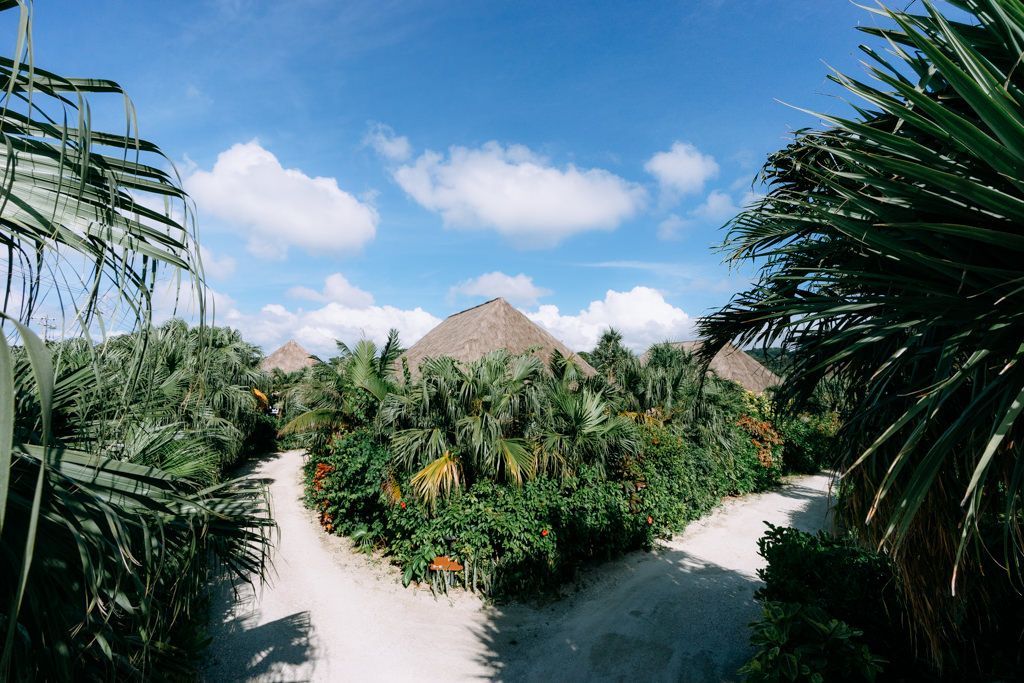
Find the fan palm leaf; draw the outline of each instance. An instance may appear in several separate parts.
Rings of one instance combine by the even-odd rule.
[[[867,105],[855,118],[820,116],[831,128],[799,132],[790,147],[772,156],[761,174],[770,191],[764,199],[732,221],[727,246],[731,259],[759,259],[761,281],[699,326],[715,340],[702,349],[707,360],[727,341],[786,346],[796,362],[779,399],[807,399],[822,379],[839,377],[849,388],[852,417],[845,431],[846,482],[856,494],[846,497],[846,517],[868,539],[892,551],[903,572],[913,617],[922,627],[935,659],[970,626],[964,611],[986,621],[984,606],[968,608],[972,598],[982,604],[1009,588],[993,578],[1021,565],[1021,486],[1024,481],[1024,367],[1020,331],[1024,322],[1024,242],[1019,233],[1024,217],[1024,75],[1019,66],[1024,34],[1024,5],[1017,0],[960,0],[950,3],[968,18],[952,22],[926,2],[922,15],[876,9],[890,25],[867,30],[889,42],[890,57],[865,47],[873,85],[835,73],[833,80]],[[1004,536],[994,549],[984,530],[1000,519]],[[985,571],[991,551],[1002,557],[1003,571]],[[947,568],[943,578],[935,580],[935,566]]]
[[[31,51],[31,3],[0,1],[0,11],[18,11],[19,28],[14,56],[0,58],[0,238],[8,257],[6,287],[0,321],[0,453],[0,680],[98,680],[170,677],[189,661],[166,636],[187,618],[196,593],[203,589],[205,556],[212,551],[223,566],[246,577],[264,574],[269,546],[266,495],[259,485],[235,482],[197,490],[199,484],[156,469],[63,447],[56,437],[54,427],[101,452],[107,427],[132,415],[133,399],[139,398],[151,345],[152,294],[167,283],[183,282],[201,317],[205,309],[202,275],[189,202],[168,160],[156,146],[137,137],[134,108],[122,89],[110,80],[68,79],[35,67]],[[36,310],[62,311],[65,332],[86,337],[110,318],[140,330],[109,345],[124,360],[117,385],[104,382],[105,365],[89,342],[80,351],[92,364],[57,355],[56,371],[48,349],[25,325]],[[127,126],[124,135],[94,129],[89,98],[114,96],[124,102]],[[88,386],[92,378],[115,410],[97,409],[61,389]],[[74,404],[92,427],[72,428],[55,422],[56,408]],[[138,452],[136,460],[170,463],[169,444],[155,433],[141,438],[159,448],[157,455]],[[100,316],[99,302],[113,303],[113,311]],[[22,349],[10,349],[8,337],[19,342]]]

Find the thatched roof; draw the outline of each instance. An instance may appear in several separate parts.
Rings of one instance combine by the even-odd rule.
[[[756,393],[762,393],[767,387],[781,384],[782,380],[751,356],[732,344],[727,344],[712,360],[708,368],[713,370],[721,377],[739,383],[747,390]],[[673,347],[682,349],[690,354],[696,353],[702,345],[702,341],[672,342]],[[641,362],[646,362],[646,352],[641,358]]]
[[[419,375],[419,365],[424,359],[448,356],[463,362],[473,362],[489,352],[503,348],[514,354],[521,353],[534,346],[542,347],[536,355],[546,365],[553,350],[557,349],[565,357],[573,356],[575,361],[586,376],[596,375],[596,371],[561,342],[509,304],[502,298],[498,298],[450,316],[423,337],[403,354],[414,377]],[[401,373],[401,360],[396,365],[397,372]]]
[[[309,353],[293,340],[289,341],[263,360],[260,365],[260,370],[270,373],[275,367],[286,373],[292,373],[314,365],[316,361]]]

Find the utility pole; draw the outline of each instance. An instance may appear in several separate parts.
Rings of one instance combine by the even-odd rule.
[[[44,343],[48,342],[48,331],[57,329],[56,323],[58,319],[56,317],[52,317],[47,314],[40,316],[36,316],[35,319],[41,321],[43,330]],[[49,322],[53,319],[53,323]]]

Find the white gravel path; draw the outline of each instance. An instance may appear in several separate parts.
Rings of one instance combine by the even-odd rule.
[[[272,583],[257,596],[245,590],[232,611],[231,591],[225,587],[214,602],[213,640],[205,681],[657,681],[714,682],[738,680],[735,672],[750,655],[747,624],[760,614],[752,593],[760,585],[755,572],[763,564],[755,545],[765,528],[763,520],[813,531],[826,522],[828,476],[796,477],[779,491],[726,500],[717,511],[651,552],[637,552],[584,573],[579,586],[565,599],[542,607],[522,605],[485,606],[476,596],[462,592],[435,600],[428,590],[403,589],[396,569],[354,552],[346,539],[326,535],[301,503],[301,451],[293,451],[269,457],[257,465],[253,474],[269,481],[281,534]]]

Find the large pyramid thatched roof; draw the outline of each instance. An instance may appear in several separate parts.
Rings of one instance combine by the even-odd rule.
[[[286,373],[292,373],[314,365],[316,361],[309,353],[293,340],[289,341],[261,362],[260,369],[270,374],[275,367]]]
[[[424,359],[448,356],[463,362],[473,362],[489,352],[503,348],[514,354],[521,353],[534,346],[543,347],[536,357],[547,364],[553,350],[557,349],[564,356],[572,356],[585,375],[592,376],[597,372],[561,342],[509,304],[501,297],[450,316],[423,337],[403,354],[413,375],[418,377],[420,364]]]
[[[712,360],[708,368],[713,370],[721,377],[739,383],[747,390],[756,393],[762,393],[767,387],[781,384],[782,380],[751,356],[735,346],[728,343]],[[701,347],[703,341],[672,342],[673,347],[682,349],[690,354],[696,353]],[[641,358],[641,362],[646,362],[646,352]]]

